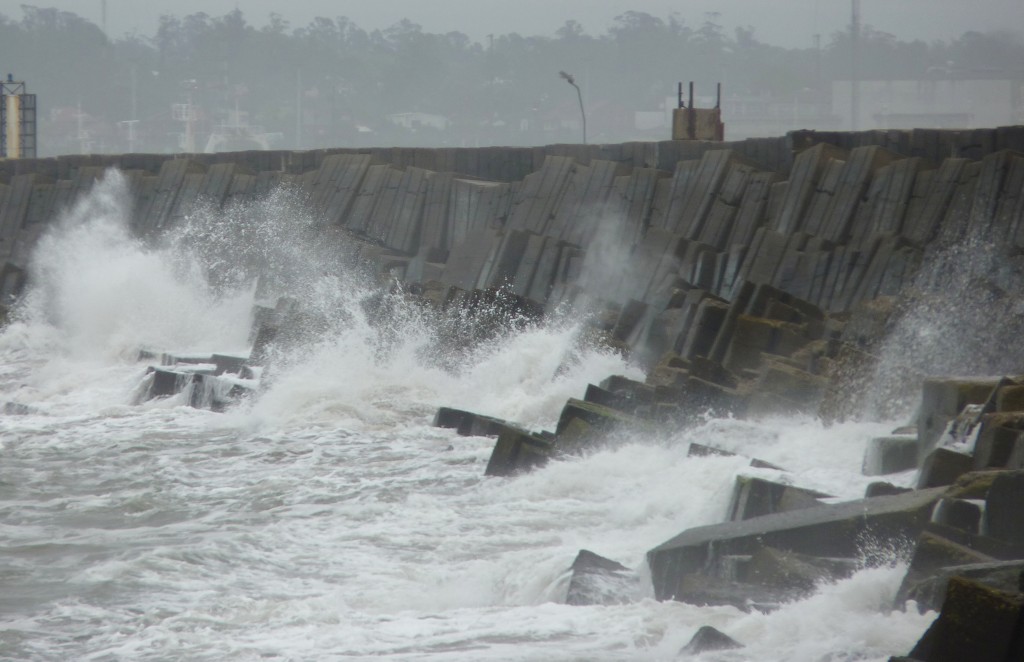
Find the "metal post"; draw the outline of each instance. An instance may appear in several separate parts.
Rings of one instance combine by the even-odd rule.
[[[302,149],[302,72],[301,68],[297,70],[296,95],[296,149]]]
[[[692,140],[696,138],[696,118],[694,102],[694,81],[689,81],[689,106],[687,112],[687,128],[688,138]]]

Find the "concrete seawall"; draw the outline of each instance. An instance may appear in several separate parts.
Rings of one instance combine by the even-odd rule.
[[[130,178],[136,228],[144,235],[174,223],[202,200],[216,206],[257,198],[281,184],[296,187],[318,218],[365,238],[394,275],[412,281],[434,280],[467,289],[509,285],[514,292],[548,306],[570,297],[579,275],[608,257],[586,252],[598,234],[603,248],[612,241],[629,275],[601,297],[624,304],[631,300],[648,304],[675,280],[724,302],[733,301],[743,283],[768,284],[829,311],[846,310],[865,299],[900,291],[930,244],[984,227],[1019,245],[1024,238],[1019,198],[1021,158],[1011,150],[1024,151],[1024,126],[978,131],[903,131],[848,133],[793,132],[784,137],[727,143],[672,142],[526,148],[325,150],[176,156],[144,155],[101,155],[0,162],[0,261],[3,265],[2,294],[15,294],[23,282],[27,256],[41,230],[110,166],[122,169]]]

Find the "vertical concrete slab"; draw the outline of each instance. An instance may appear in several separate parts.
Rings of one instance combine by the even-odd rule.
[[[417,167],[408,167],[404,173],[393,209],[387,234],[384,241],[387,246],[408,254],[416,253],[419,246],[419,237],[429,172]]]
[[[0,242],[9,252],[13,246],[16,235],[25,223],[34,185],[38,176],[34,174],[26,174],[13,177],[0,212]]]
[[[779,178],[779,174],[772,172],[755,172],[750,175],[748,184],[741,198],[732,230],[727,240],[728,245],[737,245],[748,246],[753,239],[755,231],[767,222],[767,207],[772,188]]]
[[[493,248],[500,240],[495,230],[488,228],[480,228],[469,231],[464,238],[453,246],[441,277],[441,282],[453,286],[467,290],[471,290],[475,288],[486,261]]]
[[[448,223],[454,176],[451,172],[430,173],[427,179],[423,216],[423,224],[420,245],[422,247],[447,248]]]
[[[372,165],[368,169],[366,174],[358,188],[358,192],[352,202],[351,209],[343,224],[352,231],[359,233],[365,233],[370,225],[373,211],[379,192],[384,185],[391,170],[389,165]]]
[[[323,207],[323,220],[328,224],[335,224],[346,225],[349,214],[359,193],[364,179],[369,171],[371,160],[370,156],[366,154],[346,154],[339,157],[340,171],[328,184],[324,192]]]
[[[785,234],[801,229],[804,223],[804,215],[826,169],[833,161],[845,161],[849,154],[844,150],[824,143],[820,143],[801,152],[795,159],[778,215],[773,221],[772,230]]]

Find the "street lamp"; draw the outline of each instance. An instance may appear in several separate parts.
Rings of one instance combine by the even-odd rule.
[[[576,89],[578,97],[582,120],[583,145],[586,145],[586,120],[582,98],[581,91],[578,85],[575,83],[574,76],[564,71],[560,71],[559,76],[565,80]]]

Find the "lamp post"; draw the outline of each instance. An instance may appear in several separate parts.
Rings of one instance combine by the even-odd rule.
[[[560,71],[559,76],[564,79],[575,88],[578,96],[579,104],[581,113],[582,123],[583,144],[586,145],[586,120],[581,91],[578,85],[575,83],[574,76],[564,71]]]

